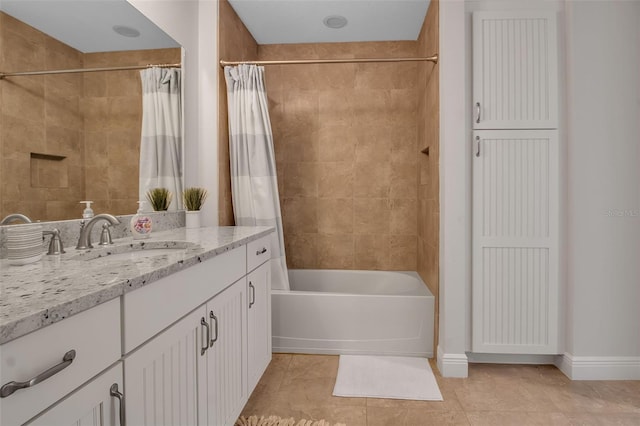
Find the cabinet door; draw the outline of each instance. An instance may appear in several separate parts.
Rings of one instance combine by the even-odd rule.
[[[271,359],[271,286],[270,281],[271,277],[270,262],[266,262],[252,272],[248,276],[248,343],[248,393],[251,394],[265,370]]]
[[[198,382],[206,378],[197,376],[202,373],[201,364],[205,360],[205,356],[201,356],[201,346],[204,342],[205,327],[200,323],[204,320],[205,311],[201,307],[180,320],[124,359],[124,368],[126,385],[125,392],[127,405],[126,416],[128,425],[168,426],[175,425],[198,425]]]
[[[473,13],[473,112],[474,129],[553,129],[558,127],[558,113],[556,17],[555,12],[543,11],[488,11]]]
[[[246,308],[247,304],[246,291],[246,278],[242,278],[207,303],[207,314],[211,323],[211,336],[209,348],[206,355],[207,363],[207,379],[206,418],[200,423],[210,425],[233,425],[248,398],[247,390],[246,369],[247,362],[246,351]]]
[[[559,352],[558,331],[558,146],[557,131],[530,130],[475,131],[475,154],[473,158],[473,267],[473,352],[484,353],[540,354],[555,354]]]
[[[45,412],[34,420],[28,423],[29,426],[69,426],[73,425],[82,426],[121,426],[119,416],[121,408],[119,402],[116,397],[110,395],[111,386],[116,384],[119,392],[123,391],[122,363],[119,363],[113,367],[77,390],[61,402]]]

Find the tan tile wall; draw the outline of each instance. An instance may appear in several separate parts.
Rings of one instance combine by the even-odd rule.
[[[417,156],[418,66],[414,63],[391,63],[387,64],[338,64],[269,66],[266,71],[267,87],[274,140],[288,264],[290,268],[404,270],[417,270],[418,160]],[[309,44],[297,45],[259,45],[260,59],[289,59],[387,57],[416,56],[417,42],[377,42],[371,43]]]
[[[133,213],[138,199],[138,168],[141,114],[141,104],[139,70],[114,72],[71,74],[8,78],[0,81],[0,147],[1,151],[0,218],[12,212],[21,212],[34,219],[57,220],[79,217],[82,211],[78,201],[85,199],[95,200],[94,209],[97,213],[107,211],[116,214]],[[0,71],[16,71],[148,64],[180,61],[180,49],[172,49],[84,54],[5,14],[0,12]],[[39,156],[32,158],[32,153],[48,155],[50,159]]]
[[[0,169],[0,217],[19,211],[34,219],[67,219],[72,208],[78,213],[78,202],[84,195],[83,145],[83,123],[80,108],[82,93],[82,77],[77,75],[19,77],[0,80],[0,157],[2,165]],[[0,68],[3,72],[82,67],[82,54],[75,50],[0,11]],[[34,173],[35,185],[31,184],[31,153],[64,157],[60,160],[46,159],[35,160],[40,173]],[[67,178],[46,179],[50,173]]]
[[[129,214],[135,211],[139,197],[139,158],[142,116],[142,100],[140,70],[117,71],[84,73],[84,97],[82,101],[82,109],[84,113],[86,181],[86,198],[95,201],[94,212],[109,212],[113,214]],[[170,63],[179,63],[181,56],[180,48],[96,53],[84,54],[84,64],[85,68],[126,66]]]
[[[230,5],[227,0],[219,0],[218,45],[219,59],[234,61],[254,60],[258,58],[258,45]],[[230,166],[229,159],[227,101],[224,73],[220,72],[219,77],[219,130],[218,134],[219,182],[219,225],[223,226],[234,225],[234,219],[231,198]]]
[[[420,87],[419,92],[419,116],[424,118],[418,122],[418,132],[419,150],[429,147],[429,155],[419,154],[418,218],[418,272],[431,291],[435,296],[435,323],[434,348],[437,348],[439,307],[438,299],[439,289],[439,67],[430,63],[420,64],[419,73]],[[418,42],[420,55],[429,56],[438,52],[439,40],[438,0],[432,0]]]

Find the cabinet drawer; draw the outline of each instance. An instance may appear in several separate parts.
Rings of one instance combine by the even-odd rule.
[[[262,264],[266,261],[271,259],[271,240],[273,233],[247,244],[247,272],[251,271]]]
[[[123,306],[124,326],[124,343],[123,354],[127,353],[169,326],[212,297],[245,275],[246,256],[245,247],[239,247],[231,251],[224,253],[204,262],[163,278],[146,286],[125,294]]]
[[[47,379],[31,387],[17,390],[12,394],[0,399],[0,425],[17,425],[22,424],[118,360],[121,352],[120,329],[120,298],[103,304],[0,346],[0,386],[13,381],[18,382],[29,381],[51,368],[62,363],[66,353],[75,349],[75,357],[66,367]]]

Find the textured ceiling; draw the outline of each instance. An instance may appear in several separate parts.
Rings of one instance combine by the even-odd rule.
[[[430,0],[258,0],[228,0],[237,14],[259,44],[342,42],[402,40],[416,40],[422,27]],[[323,23],[324,18],[333,15],[343,15],[349,22],[344,28],[334,29],[326,27]]]
[[[136,50],[176,47],[180,46],[125,0],[0,0],[0,10],[32,26],[58,40],[84,53],[107,51]],[[116,25],[127,26],[137,29],[141,36],[134,38],[124,37],[114,32],[112,27]]]

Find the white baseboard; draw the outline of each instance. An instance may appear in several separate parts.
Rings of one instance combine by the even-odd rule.
[[[442,349],[438,344],[437,353],[437,365],[441,375],[444,377],[449,377],[464,378],[468,377],[468,360],[466,354],[447,354],[443,353]]]
[[[573,380],[640,380],[640,357],[584,357],[576,356],[566,353],[559,357],[555,365],[568,377]]]
[[[508,364],[522,364],[545,365],[556,365],[557,361],[558,355],[521,354],[499,354],[477,353],[467,352],[468,363]]]

